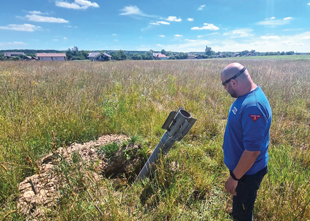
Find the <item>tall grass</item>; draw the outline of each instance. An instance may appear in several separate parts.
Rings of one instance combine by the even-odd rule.
[[[109,178],[95,183],[90,177],[87,182],[77,171],[75,176],[71,176],[72,182],[82,186],[78,192],[69,186],[62,190],[63,198],[58,202],[56,210],[58,215],[51,214],[49,219],[62,220],[158,220],[229,220],[231,198],[224,190],[224,183],[228,175],[227,170],[223,164],[222,141],[229,107],[233,101],[220,84],[220,72],[231,60],[213,61],[128,61],[99,63],[59,62],[0,62],[0,202],[1,206],[0,217],[10,220],[24,220],[15,207],[18,194],[18,185],[25,177],[37,173],[37,161],[44,155],[61,146],[65,146],[75,142],[83,142],[95,139],[103,134],[120,133],[133,137],[143,136],[143,145],[151,152],[164,132],[161,127],[170,111],[183,107],[198,120],[189,133],[181,142],[177,142],[167,156],[159,162],[153,178],[142,183],[136,183],[117,189]],[[256,220],[310,220],[310,133],[310,76],[308,72],[310,63],[305,61],[244,60],[240,62],[246,66],[255,82],[263,88],[271,104],[273,111],[273,119],[271,134],[269,173],[263,181],[257,200],[255,212]],[[69,169],[75,171],[75,165],[67,166],[63,172]],[[178,163],[177,169],[170,166],[173,161]],[[50,131],[55,133],[55,141]]]

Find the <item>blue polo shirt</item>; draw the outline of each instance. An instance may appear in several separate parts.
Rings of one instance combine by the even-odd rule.
[[[256,173],[266,167],[269,159],[268,152],[270,134],[270,129],[272,117],[272,111],[267,98],[261,88],[258,86],[253,91],[237,98],[230,108],[225,132],[223,145],[224,161],[229,170],[233,171],[237,165],[244,150],[253,151],[262,151],[253,165],[244,175],[251,175]]]

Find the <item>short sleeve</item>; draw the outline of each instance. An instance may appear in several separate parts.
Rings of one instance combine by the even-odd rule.
[[[243,144],[245,149],[249,151],[262,151],[262,148],[263,140],[267,131],[267,118],[259,108],[255,106],[251,106],[251,107],[244,108],[241,118],[243,131]]]

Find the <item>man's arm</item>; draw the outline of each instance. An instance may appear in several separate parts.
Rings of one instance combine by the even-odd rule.
[[[260,151],[251,151],[245,150],[241,156],[241,157],[236,167],[233,172],[233,173],[237,179],[240,179],[252,166],[255,162],[260,153]],[[238,181],[235,181],[230,175],[225,185],[225,190],[226,188],[227,192],[232,194],[235,195],[235,190],[238,184]]]

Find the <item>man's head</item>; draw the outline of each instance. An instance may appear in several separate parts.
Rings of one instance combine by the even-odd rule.
[[[222,85],[223,85],[226,90],[232,97],[236,98],[250,92],[252,90],[257,86],[253,83],[253,82],[246,68],[242,65],[238,63],[231,63],[224,68],[221,74]]]

